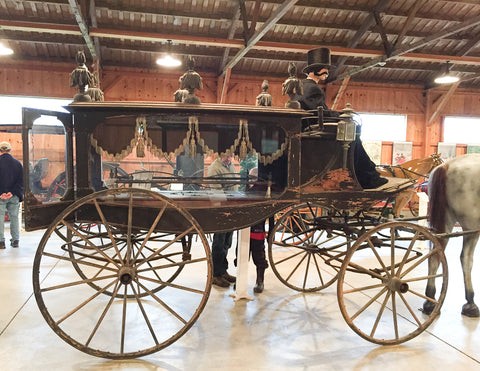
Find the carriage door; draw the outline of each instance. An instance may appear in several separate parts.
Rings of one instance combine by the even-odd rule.
[[[72,118],[70,113],[66,113],[47,110],[28,108],[22,108],[22,132],[25,199],[24,204],[24,220],[26,230],[32,230],[46,227],[70,202],[65,202],[73,199],[73,141]]]

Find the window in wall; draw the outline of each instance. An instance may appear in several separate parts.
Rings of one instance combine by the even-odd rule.
[[[446,116],[444,122],[444,142],[447,143],[475,144],[480,144],[480,118],[472,118],[462,117]]]
[[[22,107],[36,108],[55,111],[68,112],[62,108],[72,102],[72,99],[39,98],[11,96],[0,96],[0,107],[2,107],[2,115],[0,115],[0,125],[22,125]],[[42,120],[41,124],[46,125],[52,125],[54,121],[56,126],[57,120],[53,119],[53,122],[46,117],[41,117],[38,121]]]
[[[407,123],[406,115],[373,114],[360,114],[362,125],[361,137],[362,141],[406,141]]]

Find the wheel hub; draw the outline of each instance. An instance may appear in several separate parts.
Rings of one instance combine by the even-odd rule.
[[[119,270],[118,275],[119,279],[122,284],[127,285],[131,283],[136,276],[136,272],[134,268],[132,267],[123,267]]]
[[[407,283],[403,281],[396,277],[395,277],[391,279],[388,284],[389,289],[396,292],[405,293],[409,290],[409,287]]]

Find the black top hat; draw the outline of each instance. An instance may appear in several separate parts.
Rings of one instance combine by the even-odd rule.
[[[308,51],[307,56],[307,66],[303,69],[303,73],[308,74],[313,71],[318,71],[324,68],[331,68],[331,64],[330,49],[322,47],[324,48],[319,48]]]

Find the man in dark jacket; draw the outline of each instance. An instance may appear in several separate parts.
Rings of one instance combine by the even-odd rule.
[[[327,48],[319,48],[308,51],[307,55],[307,65],[302,71],[308,76],[303,82],[303,94],[297,98],[300,103],[302,108],[306,110],[315,110],[320,106],[327,110],[329,110],[325,102],[325,94],[318,84],[321,81],[325,81],[328,77],[331,66],[330,50]],[[365,151],[360,138],[357,138],[354,143],[354,160],[355,174],[361,186],[365,189],[370,189],[379,187],[389,181],[381,177],[375,168],[375,164],[371,161],[368,155]]]
[[[21,163],[10,154],[11,146],[9,142],[0,142],[0,219],[0,249],[5,249],[4,227],[5,213],[7,211],[9,216],[10,222],[11,246],[15,248],[19,247],[19,204],[23,199],[23,168]]]

